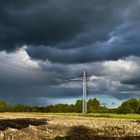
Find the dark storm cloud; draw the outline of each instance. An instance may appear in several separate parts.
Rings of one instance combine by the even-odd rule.
[[[111,3],[112,7],[108,8],[110,6],[105,4],[99,8],[97,3],[97,5],[93,9],[95,8],[95,10],[91,10],[90,17],[87,21],[88,22],[82,26],[86,28],[86,30],[81,30],[81,32],[77,32],[77,33],[74,37],[67,41],[62,41],[53,45],[49,45],[36,46],[30,45],[27,50],[28,53],[32,58],[37,59],[44,60],[48,59],[53,62],[62,63],[85,63],[94,61],[111,60],[117,60],[117,59],[133,55],[136,56],[140,56],[140,46],[139,48],[140,41],[140,37],[139,33],[140,31],[139,27],[140,23],[140,19],[138,15],[139,11],[140,4],[139,1],[132,2],[131,5],[127,0],[127,3],[123,3],[122,5],[118,5],[119,1],[114,7],[114,2]],[[109,10],[113,11],[110,14]],[[107,14],[106,16],[103,14]],[[102,15],[99,14],[102,13]]]
[[[101,24],[105,17],[105,16],[112,17],[112,14],[109,13],[111,7],[114,3],[109,4],[105,1],[101,3],[96,1],[91,1],[87,2],[76,0],[78,1],[67,1],[63,0],[59,1],[55,0],[50,0],[44,1],[46,0],[37,1],[32,0],[26,1],[20,0],[22,1],[9,1],[1,2],[0,11],[0,20],[1,38],[0,38],[2,45],[7,42],[13,45],[22,43],[29,44],[45,44],[49,45],[51,44],[56,45],[59,43],[67,41],[71,39],[79,33],[84,31],[89,25],[94,24],[96,27],[96,23]],[[99,36],[98,38],[105,38],[105,33],[103,36]],[[9,49],[8,47],[5,47],[5,51]],[[109,20],[105,21],[105,24],[107,24]],[[95,16],[95,20],[91,19]],[[103,17],[101,15],[104,13]],[[114,20],[114,24],[116,24],[115,22]]]
[[[138,44],[133,44],[130,42],[128,42],[128,45],[124,44],[119,45],[115,45],[119,42],[115,42],[114,44],[111,44],[107,42],[99,44],[98,43],[93,45],[74,49],[67,49],[63,50],[56,48],[47,47],[43,46],[37,47],[30,46],[27,48],[27,52],[31,58],[36,59],[42,60],[46,60],[48,59],[53,62],[56,63],[63,63],[67,64],[78,63],[86,63],[96,61],[112,60],[116,60],[120,58],[122,58],[133,55],[136,56],[140,56],[140,48]],[[120,42],[118,43],[122,43],[124,42]]]
[[[28,0],[21,0],[19,1],[15,0],[11,2],[9,0],[0,2],[0,49],[2,50],[11,51],[17,48],[22,47],[23,44],[29,45],[27,51],[32,58],[44,60],[48,58],[49,59],[54,62],[67,63],[81,63],[104,60],[115,60],[119,58],[131,55],[135,55],[139,56],[140,48],[138,44],[140,44],[139,31],[140,20],[139,15],[140,4],[138,0],[131,1],[127,0],[122,1],[120,0],[101,0],[103,1],[95,0],[89,0],[87,3],[83,0],[73,0],[69,1],[61,0],[62,1],[54,0]]]
[[[7,1],[9,0],[0,2],[0,31],[1,29],[0,38],[1,49],[9,50],[13,49],[21,44],[30,44],[35,45],[33,44],[44,45],[49,45],[62,48],[73,48],[78,47],[95,42],[102,41],[107,39],[110,32],[119,24],[122,19],[120,11],[130,5],[130,2],[125,0],[122,7],[121,1],[117,1],[113,0],[112,1],[106,0],[100,1],[94,0],[90,0],[87,2],[79,0],[73,1],[75,0],[67,1],[63,0],[59,1],[55,0],[39,0],[41,1],[33,0],[21,0],[19,1],[15,0],[11,2],[12,1]]]
[[[138,75],[140,70],[139,66],[140,62],[139,58],[140,54],[140,19],[139,15],[140,11],[140,4],[139,0],[87,0],[89,1],[81,0],[12,0],[4,0],[0,2],[0,94],[1,98],[22,102],[31,102],[34,104],[40,98],[58,98],[77,97],[81,96],[81,88],[75,82],[71,82],[70,79],[82,76],[83,69],[87,70],[89,76],[96,76],[91,85],[92,91],[89,92],[90,95],[95,94],[104,95],[108,95],[121,100],[138,95],[138,93],[134,93],[139,89],[139,80]],[[33,96],[35,101],[31,101]],[[129,70],[132,65],[132,71]],[[130,58],[133,54],[134,58]],[[25,97],[26,98],[30,99],[26,101]],[[21,101],[23,97],[24,101]]]
[[[140,79],[139,74],[137,77],[133,77],[128,79],[122,80],[122,82],[120,83],[130,85],[135,85],[135,86],[140,88]]]
[[[140,70],[140,66],[139,68],[140,64],[140,57],[131,57],[126,60],[131,61],[131,63],[132,63],[130,68],[130,72],[125,75],[128,75],[123,77],[126,77],[122,79],[121,82],[122,84],[127,85],[132,85],[138,88],[139,91],[140,85],[140,75],[139,77]]]
[[[23,92],[16,92],[12,95],[9,94],[4,96],[5,95],[0,95],[0,98],[6,99],[10,102],[15,103],[20,103],[32,105],[39,105],[41,106],[43,102],[40,99],[40,98],[46,100],[46,104],[54,104],[58,103],[53,101],[57,100],[56,101],[60,99],[64,101],[67,99],[67,101],[65,102],[69,103],[69,100],[74,97],[75,99],[82,98],[82,89],[80,88],[76,89],[66,88],[53,88],[53,87],[47,91],[46,88],[42,88],[44,87],[35,90],[31,89],[25,92],[25,89],[23,94]],[[139,96],[139,94],[132,91],[132,92],[125,93],[121,92],[113,92],[97,91],[92,90],[88,91],[88,98],[93,98],[97,96],[102,97],[102,95],[107,95],[109,99],[111,97],[112,97],[121,101],[130,98],[138,98]],[[34,96],[30,96],[32,95],[27,93],[30,91],[30,92],[34,92]],[[66,93],[67,90],[67,95]],[[11,100],[12,97],[12,102]],[[51,95],[50,94],[51,91]],[[49,94],[50,96],[48,96]],[[51,101],[50,99],[51,97]],[[62,104],[62,101],[61,102]]]

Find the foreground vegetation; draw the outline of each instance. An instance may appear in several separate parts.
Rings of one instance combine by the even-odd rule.
[[[32,106],[28,106],[20,104],[16,104],[12,105],[6,103],[6,101],[2,100],[0,100],[0,112],[39,112],[56,113],[81,113],[82,111],[82,100],[77,100],[75,104],[67,105],[69,104],[62,104],[52,105],[44,107]],[[95,98],[93,99],[88,100],[88,113],[110,113],[125,114],[131,113],[134,114],[140,114],[140,99],[130,99],[126,101],[123,102],[119,107],[114,109],[110,109],[104,106],[104,107],[100,105],[100,102],[96,99]],[[91,114],[89,114],[90,117]]]
[[[130,119],[140,119],[140,114],[122,114],[108,113],[88,113],[90,114],[86,114],[85,116],[90,117],[97,117],[100,118],[98,117],[111,118],[117,118]]]
[[[16,139],[23,140],[45,140],[49,139],[60,140],[72,140],[70,139],[77,140],[91,140],[97,139],[100,140],[121,140],[125,139],[129,140],[130,139],[139,140],[140,138],[140,121],[137,119],[128,119],[108,118],[92,117],[82,116],[78,116],[81,114],[73,113],[68,113],[64,115],[64,113],[10,113],[1,113],[0,116],[0,140],[18,140]]]

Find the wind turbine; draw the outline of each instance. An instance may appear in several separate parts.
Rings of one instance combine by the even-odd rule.
[[[83,93],[82,106],[82,113],[85,114],[87,113],[87,81],[91,80],[90,79],[90,77],[87,77],[87,74],[85,69],[83,72],[83,76],[78,78],[72,79],[70,80],[78,81],[82,81],[83,83]]]

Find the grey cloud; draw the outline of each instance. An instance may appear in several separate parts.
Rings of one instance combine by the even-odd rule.
[[[53,0],[43,1],[45,0],[37,1],[16,1],[12,2],[7,0],[6,2],[1,2],[0,17],[0,27],[1,31],[0,36],[0,46],[1,50],[11,51],[20,47],[24,44],[29,45],[27,51],[32,58],[44,60],[48,58],[53,62],[66,63],[83,63],[95,61],[110,60],[116,60],[120,58],[128,56],[133,55],[139,56],[140,47],[139,46],[139,20],[138,11],[140,5],[138,0],[132,1],[134,2],[126,0],[122,1],[108,0],[100,1],[94,0],[90,0],[87,2],[79,0],[73,1],[61,1]]]
[[[6,2],[1,2],[0,11],[0,25],[2,31],[0,35],[0,39],[1,46],[8,43],[12,44],[4,48],[1,49],[9,50],[16,46],[21,46],[18,44],[24,44],[22,43],[28,44],[35,45],[33,44],[45,45],[58,46],[62,48],[66,46],[59,44],[70,44],[67,42],[71,42],[71,40],[75,40],[75,44],[74,42],[73,45],[67,45],[67,47],[74,47],[86,45],[87,43],[91,43],[104,40],[108,38],[109,32],[120,23],[121,19],[120,15],[119,10],[125,8],[130,5],[130,1],[123,2],[124,6],[123,8],[120,1],[117,2],[114,0],[110,2],[109,0],[100,1],[94,0],[90,0],[87,2],[79,0],[74,1],[70,1],[60,0],[62,1],[52,0],[45,1],[43,0],[39,1],[35,0],[35,1],[31,0],[27,1],[25,0],[20,2],[15,0],[11,2],[7,0]],[[87,35],[78,38],[78,34],[84,34],[86,33]],[[77,37],[77,41],[73,38]],[[87,34],[91,32],[91,35]],[[116,11],[117,7],[119,9]],[[79,43],[83,41],[83,43]]]
[[[63,0],[60,1],[56,0],[19,0],[14,0],[11,2],[10,0],[0,1],[0,91],[1,93],[0,97],[11,99],[16,96],[15,101],[21,101],[24,97],[37,99],[38,98],[58,98],[77,97],[81,96],[81,87],[76,87],[76,83],[70,81],[70,79],[82,76],[83,69],[87,69],[88,76],[97,76],[98,80],[91,81],[90,89],[89,94],[102,94],[109,95],[121,100],[134,96],[139,96],[135,92],[139,90],[139,73],[140,69],[139,64],[140,50],[139,43],[140,45],[139,30],[140,21],[139,14],[140,4],[139,0],[124,0],[122,3],[122,0],[90,0],[86,2],[83,0],[73,0],[69,1]],[[25,44],[27,54],[21,58],[22,54],[16,54]],[[37,63],[37,68],[31,63]],[[26,59],[27,61],[26,62],[21,59]],[[39,101],[35,100],[33,104]],[[18,57],[14,57],[15,53]],[[6,55],[1,55],[1,54],[6,53]]]

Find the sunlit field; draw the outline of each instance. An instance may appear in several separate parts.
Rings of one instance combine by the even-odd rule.
[[[136,114],[102,114],[93,113],[84,115],[75,113],[1,113],[0,116],[0,140],[18,140],[16,139],[23,140],[36,140],[57,139],[93,139],[98,137],[99,140],[102,139],[111,139],[112,137],[116,138],[131,139],[132,137],[136,139],[139,139],[140,133],[140,115]]]
[[[140,117],[140,114],[123,114],[107,113],[88,113],[84,115],[81,113],[40,113],[36,112],[38,113],[34,112],[36,113],[2,113],[1,112],[0,117],[6,117],[4,118],[9,117],[7,118],[11,117],[9,118],[18,117],[46,117],[44,116],[48,117],[53,115],[56,116],[56,115],[61,116],[76,116],[91,117],[98,117],[96,118],[100,117],[103,118],[101,117],[106,118],[117,118],[132,119],[138,119],[139,121]]]

